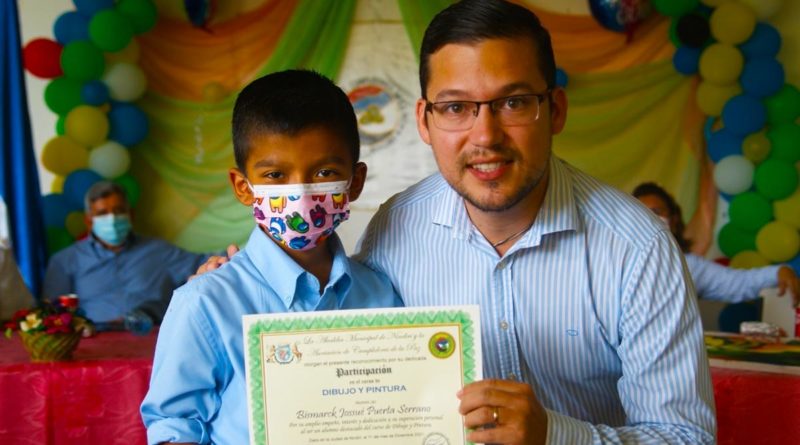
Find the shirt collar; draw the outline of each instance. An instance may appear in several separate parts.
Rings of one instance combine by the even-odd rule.
[[[93,248],[99,255],[112,256],[131,248],[133,246],[139,241],[139,237],[132,232],[130,232],[128,236],[124,242],[119,252],[115,252],[109,249],[97,239],[93,233],[89,232],[87,237],[90,243]]]

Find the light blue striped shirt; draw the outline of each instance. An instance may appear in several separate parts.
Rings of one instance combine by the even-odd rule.
[[[533,225],[502,258],[470,222],[461,197],[437,173],[392,198],[378,211],[361,240],[357,259],[388,276],[408,306],[477,304],[481,307],[484,377],[517,379],[530,384],[548,413],[548,444],[650,443],[714,443],[715,426],[713,394],[694,291],[680,251],[665,226],[635,200],[552,157],[547,195]]]
[[[778,286],[778,271],[782,265],[775,265],[750,269],[736,269],[724,266],[715,262],[693,254],[686,254],[686,262],[695,286],[698,296],[704,299],[736,303],[756,299],[761,289]]]

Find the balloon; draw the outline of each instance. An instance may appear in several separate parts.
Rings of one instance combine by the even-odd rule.
[[[76,8],[80,13],[88,17],[91,17],[96,14],[96,13],[105,9],[109,9],[114,7],[114,0],[72,0]]]
[[[679,16],[688,13],[697,7],[699,3],[698,0],[653,0],[653,6],[661,14],[669,16]]]
[[[65,124],[66,134],[71,138],[77,142],[89,146],[93,146],[102,142],[107,138],[109,131],[109,122],[106,114],[96,107],[86,105],[82,105],[73,109],[67,116]]]
[[[130,163],[130,157],[127,149],[118,143],[113,141],[107,141],[107,142],[92,149],[89,155],[89,166],[91,169],[107,179],[112,179],[120,176],[128,170]]]
[[[781,37],[779,32],[771,25],[764,23],[758,23],[753,33],[749,39],[739,47],[746,59],[758,57],[775,57],[779,52],[781,45]]]
[[[135,64],[138,62],[140,54],[140,48],[137,41],[134,37],[127,46],[121,50],[116,52],[106,52],[105,54],[106,60],[109,65],[120,62]]]
[[[74,41],[89,39],[88,32],[89,21],[85,16],[75,11],[68,11],[59,16],[53,26],[53,32],[57,41],[63,45],[69,44]]]
[[[86,233],[87,229],[85,221],[84,212],[80,211],[73,211],[67,215],[65,223],[65,227],[70,236],[76,239],[80,237],[82,234]]]
[[[773,202],[773,207],[775,218],[778,221],[788,224],[796,229],[800,229],[800,189],[797,189],[792,195],[787,198]]]
[[[74,206],[70,204],[64,195],[60,194],[49,194],[42,197],[42,206],[44,221],[46,227],[63,227],[67,216],[70,211],[74,210]]]
[[[754,178],[755,188],[758,193],[771,200],[779,200],[789,197],[796,189],[798,185],[798,172],[794,165],[787,162],[770,158],[761,163],[755,170]]]
[[[722,112],[725,103],[731,98],[741,93],[741,86],[737,83],[722,85],[706,81],[699,82],[696,94],[697,105],[703,113],[709,116],[719,116]]]
[[[720,42],[735,45],[746,41],[752,34],[755,28],[756,22],[756,17],[751,9],[737,2],[727,2],[717,7],[712,13],[709,20],[711,34]]]
[[[765,99],[765,104],[767,108],[768,117],[768,121],[773,124],[784,123],[793,123],[800,115],[800,91],[794,86],[786,83],[778,93]]]
[[[794,163],[800,160],[800,126],[793,123],[788,123],[772,126],[766,134],[771,143],[771,151],[770,158],[780,160],[787,162]]]
[[[50,256],[67,247],[75,241],[64,227],[46,227],[46,234],[48,256]]]
[[[65,136],[56,136],[46,143],[42,150],[41,157],[42,165],[49,171],[59,175],[66,175],[74,170],[86,167],[88,164],[88,158],[89,154],[86,148],[69,137]]]
[[[77,209],[83,209],[85,194],[92,185],[103,179],[102,177],[92,170],[80,169],[69,174],[66,178],[64,185],[64,195],[72,206]]]
[[[64,115],[60,115],[62,116],[59,116],[56,122],[56,134],[59,135],[64,135],[65,133],[65,124],[66,116]]]
[[[133,36],[133,27],[130,20],[125,16],[119,12],[113,9],[108,9],[99,12],[92,16],[89,26],[89,34],[92,42],[104,51],[112,52],[121,50],[129,44]]]
[[[116,141],[125,146],[131,147],[139,143],[146,137],[149,128],[147,116],[142,112],[140,108],[132,104],[115,104],[109,113],[109,118],[111,126],[109,139]]]
[[[66,115],[68,112],[81,103],[81,94],[82,82],[64,77],[58,77],[50,82],[45,89],[44,96],[45,102],[50,110],[59,115]]]
[[[129,102],[137,100],[144,94],[147,84],[146,79],[144,74],[138,66],[128,63],[116,63],[109,68],[103,77],[103,81],[109,88],[111,98],[117,101]]]
[[[38,38],[28,42],[23,49],[23,63],[26,70],[35,76],[46,79],[50,79],[58,77],[63,74],[60,62],[62,50],[62,46],[56,42],[45,38]]]
[[[784,83],[785,77],[784,70],[781,64],[773,58],[755,58],[747,61],[744,66],[740,80],[742,86],[745,92],[759,98],[776,94],[780,91]]]
[[[756,244],[758,252],[762,254],[765,258],[773,262],[784,262],[789,260],[796,256],[800,250],[800,235],[795,228],[781,222],[775,221],[764,226],[756,235]]]
[[[678,19],[675,30],[676,36],[683,45],[694,48],[700,48],[707,42],[710,36],[710,30],[708,18],[699,13],[691,13],[682,16]]]
[[[117,5],[117,10],[129,19],[133,27],[135,33],[140,34],[150,30],[155,24],[157,20],[157,10],[154,4],[149,0],[121,0]]]
[[[767,19],[775,15],[779,10],[782,4],[783,0],[738,0],[743,4],[751,8],[758,19],[763,20]]]
[[[83,81],[94,79],[98,79],[103,73],[105,66],[105,62],[102,51],[90,42],[85,40],[72,42],[65,46],[61,56],[61,64],[65,75],[70,78]]]
[[[568,78],[568,74],[562,69],[557,67],[556,72],[556,85],[565,89],[568,84],[569,79]]]
[[[760,130],[766,122],[766,108],[758,99],[746,94],[742,94],[732,98],[723,106],[722,118],[725,125],[725,129],[735,134],[743,136]]]
[[[735,134],[726,128],[712,133],[707,143],[709,158],[715,163],[730,155],[737,155],[742,154],[741,148],[743,139],[740,135]]]
[[[743,67],[744,59],[740,51],[734,46],[722,43],[715,43],[706,48],[701,55],[700,59],[699,68],[700,73],[704,80],[723,85],[733,83],[738,79]]]
[[[678,48],[673,55],[673,65],[677,72],[686,75],[694,75],[698,70],[699,61],[701,53],[701,49],[683,46]]]
[[[65,176],[54,176],[54,177],[51,183],[51,188],[50,186],[51,193],[57,194],[61,194],[63,191],[63,185],[65,180]]]
[[[138,184],[136,180],[129,174],[125,174],[113,180],[113,182],[117,183],[125,190],[128,201],[132,208],[134,207],[138,201],[140,196],[140,189]]]
[[[752,186],[753,178],[754,166],[745,156],[732,155],[724,158],[715,166],[713,175],[715,183],[719,191],[727,194],[734,195],[748,190]]]
[[[621,0],[589,0],[590,8],[592,14],[599,24],[608,29],[614,31],[631,33],[640,22],[650,14],[651,10],[650,6],[647,1],[643,0],[619,1]]]
[[[185,13],[191,23],[195,26],[200,28],[207,29],[208,24],[216,8],[216,0],[184,0]]]
[[[84,103],[97,106],[106,103],[110,99],[108,88],[103,82],[96,80],[85,83],[81,90],[81,97]]]
[[[755,164],[760,163],[768,157],[771,149],[771,144],[769,139],[764,132],[757,132],[751,134],[745,138],[742,144],[742,151],[745,157]]]
[[[756,251],[750,250],[738,252],[733,258],[732,257],[728,267],[739,269],[748,269],[762,267],[770,265],[769,261]]]
[[[736,227],[729,223],[721,228],[717,239],[720,250],[727,256],[732,258],[739,252],[756,249],[755,240],[755,233],[743,230]]]
[[[772,206],[764,197],[754,192],[745,192],[734,197],[731,201],[728,209],[729,223],[738,229],[755,233],[759,229],[773,219]],[[732,255],[725,253],[730,257]]]
[[[709,7],[715,8],[724,3],[733,0],[701,0],[701,3],[706,6]]]

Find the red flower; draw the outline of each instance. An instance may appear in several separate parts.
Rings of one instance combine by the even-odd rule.
[[[72,318],[72,314],[68,313],[57,314],[48,316],[43,320],[47,334],[62,333],[70,333],[74,330],[71,325]]]
[[[19,329],[19,325],[20,321],[24,320],[26,316],[30,313],[30,309],[20,309],[14,313],[9,321],[4,324],[5,329],[8,329],[13,331]]]

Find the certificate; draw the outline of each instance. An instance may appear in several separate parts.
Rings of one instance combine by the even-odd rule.
[[[337,444],[358,445],[390,444],[451,445],[468,444],[456,392],[466,384],[481,379],[480,317],[477,306],[454,306],[334,311],[249,315],[243,317],[248,408],[251,444]]]

